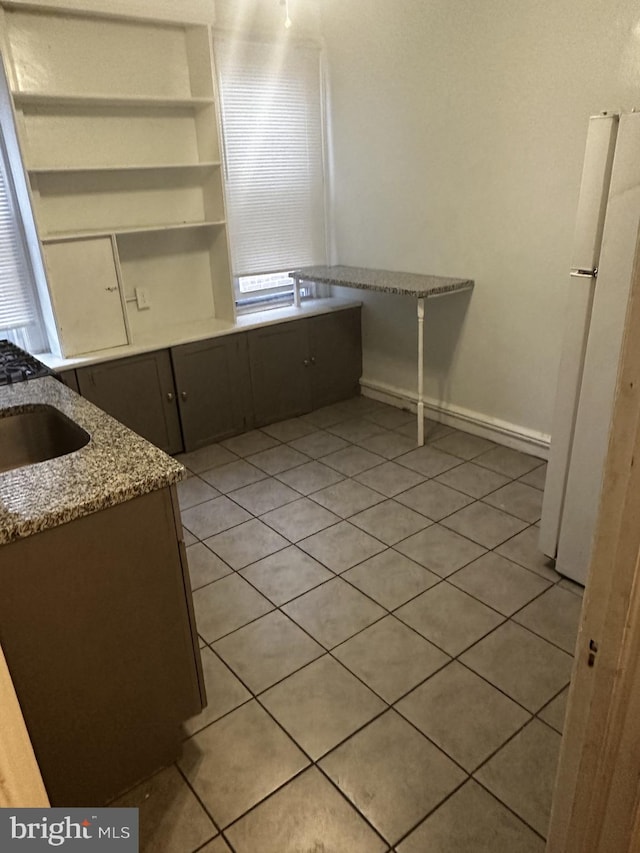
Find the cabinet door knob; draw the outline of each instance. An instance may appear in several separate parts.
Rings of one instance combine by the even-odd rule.
[[[303,365],[306,367],[308,367],[310,363],[308,358],[303,360]]]
[[[315,366],[316,360],[315,356],[312,356],[310,360],[311,364]]]
[[[174,398],[174,394],[172,392],[168,392],[167,394],[167,398],[168,402],[173,402]]]
[[[187,391],[182,391],[180,394],[182,400],[185,401],[187,400],[188,396],[188,395]]]

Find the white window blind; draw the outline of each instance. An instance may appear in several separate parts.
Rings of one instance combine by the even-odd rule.
[[[299,266],[324,262],[325,256],[323,133],[319,48],[313,45],[298,43],[276,44],[220,39],[215,42],[219,76],[226,177],[226,194],[233,272],[236,277],[285,271]]]
[[[27,261],[7,161],[3,143],[0,135],[0,333],[22,330],[40,323],[39,313],[37,309],[31,271]]]

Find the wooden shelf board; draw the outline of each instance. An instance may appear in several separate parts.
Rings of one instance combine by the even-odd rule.
[[[26,170],[31,174],[49,174],[80,173],[103,172],[108,173],[112,172],[133,171],[198,170],[210,170],[221,166],[220,161],[207,161],[196,163],[139,164],[124,165],[126,164],[112,165],[86,166],[56,166],[50,167],[42,166],[30,167]]]
[[[222,227],[226,224],[224,220],[202,222],[171,224],[163,224],[155,226],[144,226],[128,228],[121,228],[86,230],[74,232],[51,233],[42,236],[42,240],[44,244],[85,239],[95,237],[104,237],[126,235],[144,234],[167,231]]]
[[[216,103],[213,97],[172,98],[157,96],[120,96],[104,95],[27,92],[13,91],[13,97],[16,104],[55,106],[117,107],[124,106],[145,106],[155,108],[190,108],[201,108]]]

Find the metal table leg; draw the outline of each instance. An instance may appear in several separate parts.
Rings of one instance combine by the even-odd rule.
[[[418,446],[424,446],[424,349],[424,328],[425,302],[424,298],[418,298],[417,303],[418,333],[418,378],[417,401],[417,442]]]

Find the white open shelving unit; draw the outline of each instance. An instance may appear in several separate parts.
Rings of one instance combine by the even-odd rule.
[[[62,354],[72,356],[135,343],[166,332],[174,339],[178,328],[213,321],[234,322],[235,314],[226,229],[219,134],[217,98],[209,22],[183,23],[41,6],[16,0],[0,0],[0,22],[5,63]]]

